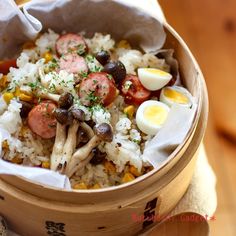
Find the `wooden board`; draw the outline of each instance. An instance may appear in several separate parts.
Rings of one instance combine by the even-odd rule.
[[[235,14],[236,4],[236,0],[229,0],[225,1],[219,0],[200,0],[196,1],[192,0],[161,0],[160,2],[166,15],[168,21],[180,34],[188,45],[196,57],[200,65],[206,79],[208,87],[211,106],[211,111],[213,112],[215,121],[218,129],[223,130],[232,134],[236,137],[236,124],[235,119],[236,115],[235,96],[236,98],[235,91],[236,84],[235,79],[236,69],[235,62],[236,46],[235,42],[236,38],[236,19]]]
[[[219,140],[217,129],[224,129],[232,131],[231,117],[236,125],[235,118],[235,99],[236,95],[234,88],[236,84],[235,77],[236,68],[235,65],[235,58],[236,46],[235,42],[236,36],[235,18],[236,1],[232,0],[223,1],[219,0],[200,0],[196,1],[184,0],[160,0],[168,21],[180,34],[184,39],[196,57],[203,71],[207,81],[210,98],[210,109],[212,113],[205,139],[205,145],[209,159],[218,177],[218,183],[217,187],[218,195],[218,208],[216,214],[216,221],[210,222],[212,235],[216,236],[227,235],[231,236],[236,235],[235,216],[236,218],[236,190],[235,186],[236,172],[236,152],[235,143],[230,143],[221,136]]]

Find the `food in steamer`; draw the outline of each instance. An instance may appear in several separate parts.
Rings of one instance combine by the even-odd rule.
[[[146,144],[157,134],[165,122],[172,105],[177,104],[188,107],[192,107],[192,96],[186,89],[175,84],[175,79],[170,72],[170,67],[165,60],[150,53],[145,53],[137,49],[132,49],[126,39],[116,43],[110,36],[96,33],[92,39],[86,38],[82,34],[66,33],[59,35],[50,30],[46,33],[41,34],[35,42],[24,43],[22,52],[16,60],[6,60],[0,62],[0,106],[1,158],[6,161],[27,166],[31,166],[50,169],[66,175],[70,178],[72,189],[94,189],[126,183],[152,170],[152,166],[145,159],[142,154]]]

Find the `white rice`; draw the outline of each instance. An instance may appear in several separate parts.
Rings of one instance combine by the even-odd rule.
[[[20,109],[22,106],[21,104],[16,101],[18,100],[12,99],[10,103],[7,108],[0,117],[0,127],[4,129],[11,134],[13,134],[17,132],[22,123],[20,115]]]
[[[37,50],[42,57],[43,55],[43,54],[49,51],[55,53],[55,45],[56,41],[59,37],[60,36],[53,31],[49,29],[48,32],[47,34],[47,32],[42,35],[37,39],[35,43],[37,47],[36,51]]]
[[[63,70],[62,69],[59,73],[55,72],[50,72],[43,77],[45,78],[41,79],[41,80],[44,86],[48,89],[54,93],[62,94],[63,92],[67,92],[72,93],[73,96],[77,96],[75,95],[77,94],[74,88],[75,82],[74,75],[67,72]]]
[[[114,49],[115,42],[111,37],[110,35],[104,35],[100,33],[95,33],[92,39],[86,39],[86,42],[88,45],[90,52],[94,54],[101,51],[101,50],[112,51],[110,50]]]

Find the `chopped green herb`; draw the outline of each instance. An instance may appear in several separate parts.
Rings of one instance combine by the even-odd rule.
[[[82,55],[86,52],[85,51],[86,48],[84,44],[80,44],[76,47],[77,49],[77,53],[78,55]]]
[[[107,77],[110,81],[111,80],[113,79],[112,75],[108,74],[107,73]]]
[[[80,73],[80,75],[82,78],[86,78],[88,75],[88,73],[84,71]]]
[[[53,52],[52,47],[48,47],[46,48],[48,52],[52,52],[52,50]]]
[[[35,90],[38,86],[38,82],[33,82],[35,83],[30,83],[26,84],[30,87],[31,87],[32,90]]]
[[[140,140],[133,139],[132,141],[135,143],[140,144]]]
[[[98,81],[97,80],[93,80],[93,83],[94,85],[98,83]]]
[[[92,103],[94,104],[95,103],[99,102],[100,98],[96,96],[95,95],[94,93],[96,92],[92,91],[87,95],[86,101],[87,100],[88,100]]]

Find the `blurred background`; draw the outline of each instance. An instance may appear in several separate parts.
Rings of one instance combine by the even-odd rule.
[[[215,217],[217,220],[210,222],[211,231],[211,235],[217,236],[226,235],[236,235],[236,226],[235,222],[236,216],[236,189],[234,181],[236,180],[236,88],[236,16],[235,12],[236,6],[236,0],[159,0],[168,21],[180,35],[187,44],[199,63],[205,77],[208,88],[210,103],[210,112],[209,123],[204,142],[209,160],[217,176],[218,182],[217,186],[218,200],[218,208]],[[16,0],[17,3],[22,3],[28,0]]]
[[[205,138],[205,146],[209,160],[217,176],[218,209],[215,215],[216,221],[210,222],[211,230],[211,235],[236,235],[236,189],[235,185],[236,177],[236,91],[236,17],[235,13],[236,7],[236,0],[159,0],[168,21],[175,29],[185,41],[196,58],[203,72],[208,88],[210,103],[210,114],[208,127]]]

